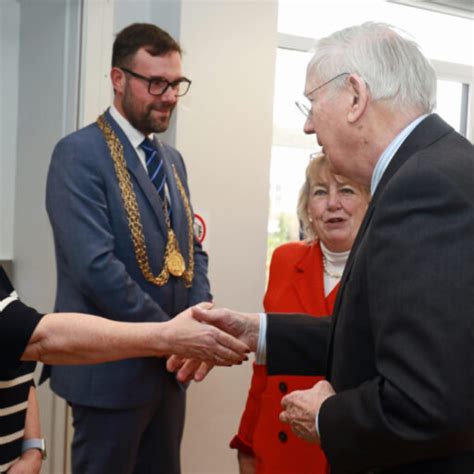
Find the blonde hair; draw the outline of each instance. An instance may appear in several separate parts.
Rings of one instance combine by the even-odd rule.
[[[302,225],[302,228],[305,238],[311,241],[318,238],[314,231],[312,224],[309,219],[308,210],[311,191],[311,187],[312,177],[318,177],[322,178],[325,172],[334,176],[336,176],[330,169],[329,161],[324,153],[319,153],[314,155],[307,166],[305,172],[305,180],[300,190],[297,205],[297,215]],[[363,196],[366,196],[368,202],[370,198],[370,192],[368,188],[353,182],[352,180],[348,180],[351,184],[353,186],[360,191]]]

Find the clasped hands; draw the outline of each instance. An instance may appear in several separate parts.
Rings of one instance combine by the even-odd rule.
[[[256,350],[259,326],[259,318],[257,314],[250,314],[240,313],[224,309],[212,309],[212,303],[201,303],[184,311],[166,323],[169,336],[169,348],[166,352],[171,355],[167,361],[167,369],[172,372],[176,372],[177,379],[184,382],[193,379],[197,381],[204,379],[214,365],[228,366],[241,363],[248,359],[247,354]]]
[[[336,393],[330,383],[326,381],[320,381],[309,390],[297,390],[285,396],[282,400],[283,410],[280,414],[280,421],[289,424],[293,432],[299,437],[309,442],[319,443],[319,436],[316,430],[316,415],[324,401]],[[211,309],[213,304],[200,304],[189,309],[193,318],[201,323],[213,326],[244,345],[246,352],[256,352],[259,330],[259,315],[254,313],[241,313],[226,309]],[[215,364],[220,365],[231,365],[235,363],[241,363],[243,359],[236,361],[223,357],[222,353],[217,357],[211,360],[199,360],[182,357],[176,354],[169,357],[167,361],[167,369],[172,372],[176,372],[178,380],[183,381],[193,380],[198,381],[203,380]],[[236,356],[233,352],[238,351],[232,340],[232,349],[227,349],[231,355]]]

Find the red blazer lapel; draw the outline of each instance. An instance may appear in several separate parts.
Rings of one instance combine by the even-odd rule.
[[[299,261],[295,265],[295,271],[292,280],[292,284],[303,308],[304,312],[314,315],[321,315],[330,314],[324,293],[323,269],[321,249],[317,241],[310,246]]]

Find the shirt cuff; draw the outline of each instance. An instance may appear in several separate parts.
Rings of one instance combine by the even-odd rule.
[[[258,339],[257,344],[257,350],[255,356],[255,363],[258,365],[266,365],[266,343],[267,321],[267,315],[264,313],[259,313],[259,322],[260,322]]]
[[[315,417],[315,426],[316,432],[318,436],[319,437],[320,437],[319,424],[319,410],[318,410]]]
[[[12,291],[8,296],[0,301],[0,312],[1,312],[10,304],[14,301],[16,301],[18,300],[18,296],[16,292],[14,291]]]

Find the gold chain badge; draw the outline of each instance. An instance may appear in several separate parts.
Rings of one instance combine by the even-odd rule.
[[[106,120],[104,115],[100,115],[96,121],[103,134],[112,158],[122,198],[127,215],[130,232],[138,265],[145,279],[151,283],[161,287],[167,283],[170,275],[182,278],[186,287],[191,287],[194,273],[194,247],[193,242],[194,236],[193,217],[189,201],[182,183],[179,177],[174,164],[172,164],[173,172],[185,209],[188,225],[188,242],[189,264],[187,269],[184,258],[179,251],[179,244],[171,226],[166,203],[164,207],[165,218],[167,226],[167,242],[164,257],[163,267],[160,273],[155,276],[152,271],[149,263],[140,212],[131,180],[125,162],[122,144],[113,130]]]

